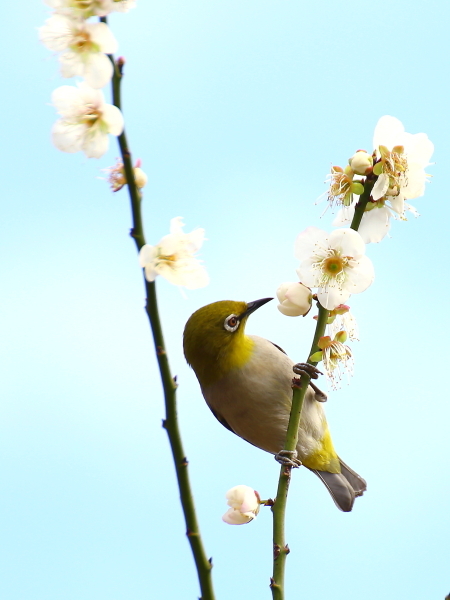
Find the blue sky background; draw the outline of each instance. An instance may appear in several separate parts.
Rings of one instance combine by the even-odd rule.
[[[361,342],[353,345],[357,368],[352,382],[330,396],[326,409],[338,454],[368,480],[368,491],[350,514],[339,513],[320,481],[305,469],[294,473],[287,516],[287,598],[345,600],[442,600],[450,590],[450,509],[448,361],[449,233],[449,6],[442,1],[373,3],[345,2],[173,0],[141,2],[130,14],[114,14],[109,21],[127,60],[123,90],[124,113],[130,146],[150,178],[143,203],[147,242],[154,243],[167,233],[171,217],[184,216],[187,231],[204,226],[208,240],[201,253],[212,279],[209,287],[183,295],[163,279],[157,285],[171,366],[179,379],[179,414],[205,545],[213,560],[217,599],[268,598],[272,564],[271,517],[268,508],[248,527],[230,527],[221,522],[227,489],[241,482],[253,486],[265,497],[275,495],[278,467],[273,459],[220,427],[203,401],[195,376],[185,363],[180,342],[185,321],[195,309],[218,299],[252,300],[272,295],[281,282],[295,279],[294,239],[308,224],[330,229],[333,216],[314,204],[331,164],[344,164],[357,148],[370,149],[377,118],[388,113],[401,119],[409,133],[426,132],[437,147],[426,196],[414,202],[422,217],[393,225],[391,238],[367,248],[376,270],[375,284],[350,302],[360,326]],[[144,306],[144,291],[133,242],[128,236],[130,213],[126,189],[113,195],[99,176],[119,156],[115,139],[101,160],[61,153],[51,146],[49,132],[56,115],[50,104],[51,91],[62,84],[56,59],[37,40],[37,30],[48,14],[44,4],[7,3],[3,23],[3,201],[1,207],[2,282],[0,459],[3,490],[0,496],[0,598],[7,600],[127,600],[197,598],[199,592],[184,528],[165,431],[161,427],[163,399]],[[282,317],[272,302],[251,316],[247,330],[281,344],[294,360],[306,360],[314,321]]]

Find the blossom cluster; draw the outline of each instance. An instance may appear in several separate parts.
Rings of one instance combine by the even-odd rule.
[[[75,86],[65,85],[57,88],[52,95],[52,101],[60,116],[52,127],[52,141],[59,150],[70,153],[83,151],[88,158],[99,158],[107,152],[109,145],[109,134],[119,136],[124,128],[124,119],[118,107],[106,103],[101,88],[108,84],[113,76],[114,64],[111,56],[118,48],[117,41],[106,23],[101,18],[112,12],[126,12],[135,6],[135,0],[45,0],[55,10],[39,31],[39,36],[44,45],[58,54],[61,74],[65,78],[78,76],[84,79]],[[181,216],[171,220],[170,232],[155,245],[144,245],[140,252],[139,261],[148,281],[153,282],[158,274],[173,284],[191,289],[203,287],[208,284],[209,280],[206,270],[196,255],[204,240],[204,229],[198,229],[184,234]],[[127,183],[123,161],[118,159],[115,165],[106,169],[112,192],[119,191]],[[137,160],[133,169],[134,179],[137,188],[144,187],[148,178],[141,168],[141,161]],[[101,21],[93,22],[88,19],[99,17]],[[119,58],[118,64],[123,64],[124,60]]]
[[[365,243],[380,242],[389,232],[391,225],[391,219],[407,221],[406,212],[419,216],[416,210],[408,201],[424,196],[425,186],[430,177],[425,170],[430,164],[430,160],[434,150],[434,146],[425,133],[411,134],[406,132],[402,122],[391,116],[384,116],[377,123],[373,138],[373,154],[359,150],[349,161],[348,170],[353,186],[356,182],[364,187],[365,181],[364,176],[369,176],[376,180],[358,230]],[[355,192],[349,191],[345,202],[341,201],[336,189],[336,177],[333,173],[334,167],[330,176],[331,183],[328,195],[330,202],[341,207],[332,225],[340,227],[351,223],[359,197]]]
[[[338,386],[343,370],[352,373],[353,365],[352,351],[344,343],[347,338],[357,339],[356,324],[345,303],[353,295],[365,291],[374,280],[374,270],[372,262],[366,255],[366,244],[381,241],[389,231],[392,218],[405,221],[407,211],[418,217],[417,210],[406,201],[423,196],[430,176],[424,170],[429,166],[434,147],[425,133],[411,134],[406,132],[402,123],[394,117],[384,116],[377,123],[373,138],[373,153],[358,149],[349,160],[346,167],[333,166],[328,176],[329,188],[327,194],[329,205],[340,209],[332,225],[338,228],[330,233],[310,226],[298,235],[295,245],[295,256],[300,262],[297,272],[300,281],[281,284],[277,291],[280,312],[288,316],[306,315],[310,310],[313,298],[317,299],[324,308],[330,311],[328,318],[328,334],[318,340],[318,350],[309,358],[313,362],[322,361],[328,378],[333,388]],[[356,229],[345,227],[353,223],[355,212],[363,195],[366,202],[361,204],[361,220]]]
[[[104,17],[112,12],[126,12],[135,5],[134,0],[45,0],[53,9],[53,13],[39,30],[40,41],[48,48],[58,54],[61,76],[65,78],[80,77],[84,79],[75,86],[66,85],[58,88],[52,93],[52,102],[60,116],[52,128],[52,142],[61,151],[71,153],[83,151],[88,158],[99,158],[108,150],[109,144],[108,134],[117,136],[122,133],[124,125],[122,113],[117,107],[106,103],[101,89],[109,83],[113,75],[114,66],[109,56],[116,52],[118,47],[117,41],[106,23],[88,21],[94,17]]]

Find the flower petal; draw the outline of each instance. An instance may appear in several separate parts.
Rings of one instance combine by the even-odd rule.
[[[60,119],[54,123],[51,133],[52,141],[56,148],[64,152],[73,153],[80,151],[82,147],[83,138],[85,131],[85,126],[80,124],[74,124],[68,123],[62,119]]]
[[[283,303],[288,303],[296,307],[301,310],[301,314],[307,314],[311,307],[312,300],[312,296],[310,288],[306,286],[299,282],[300,283],[296,283],[289,287],[286,293],[286,299]]]
[[[397,214],[401,216],[403,215],[404,211],[404,198],[403,193],[401,193],[396,196],[391,196],[387,197],[387,201],[389,201],[389,203],[393,211]],[[372,211],[370,212],[376,212],[374,211],[376,210]],[[403,192],[403,187],[402,190]]]
[[[340,304],[344,303],[350,297],[350,292],[345,289],[338,289],[337,287],[333,287],[329,286],[326,290],[319,288],[317,294],[319,301],[322,306],[328,310],[332,310]]]
[[[372,190],[371,195],[373,200],[377,200],[383,197],[386,193],[389,187],[389,176],[383,173],[379,175],[379,176]]]
[[[378,149],[380,145],[385,145],[390,151],[396,145],[403,145],[403,135],[405,130],[403,124],[397,118],[387,115],[380,118],[375,128],[373,140],[373,148],[377,150],[377,155],[379,158],[379,153]]]
[[[222,516],[222,520],[226,523],[232,525],[237,525],[246,524],[250,522],[250,521],[254,519],[254,515],[250,516],[242,514],[240,511],[231,508]]]
[[[79,54],[69,51],[64,53],[59,57],[60,67],[60,72],[63,77],[68,78],[78,76],[82,76],[84,71],[84,65]]]
[[[369,287],[373,281],[375,276],[372,261],[366,256],[361,256],[357,261],[353,261],[356,263],[351,269],[346,269],[346,283],[345,288],[351,294],[361,293]]]
[[[92,88],[101,88],[108,84],[113,75],[113,67],[111,62],[105,54],[101,53],[92,53],[87,59],[84,64],[83,74],[86,81]]]
[[[300,316],[304,315],[302,309],[288,301],[284,301],[283,303],[277,305],[278,310],[283,314],[286,316],[297,317],[295,316]]]
[[[118,47],[118,43],[116,39],[111,30],[106,23],[87,23],[85,26],[92,40],[98,45],[101,52],[108,54],[112,54],[117,52]]]
[[[328,245],[328,240],[329,234],[325,231],[312,226],[307,228],[298,235],[295,244],[294,254],[297,259],[301,261],[308,257],[317,253],[320,253],[327,249]]]
[[[296,282],[286,282],[282,284],[277,288],[276,294],[279,301],[281,304],[285,299],[286,290]]]
[[[378,243],[386,236],[390,229],[390,210],[384,206],[379,208],[378,207],[364,213],[358,231],[366,244],[371,243]]]
[[[108,150],[109,146],[109,140],[108,135],[104,133],[97,129],[89,132],[84,138],[82,145],[82,149],[88,158],[99,158],[105,154]]]
[[[116,136],[120,135],[122,133],[124,126],[124,121],[123,116],[120,110],[115,106],[109,104],[105,104],[103,108],[103,115],[102,119],[107,125],[109,133]]]
[[[73,37],[73,20],[70,19],[63,15],[55,14],[48,19],[43,26],[39,28],[39,40],[49,49],[57,52],[67,49]]]
[[[296,270],[298,276],[302,283],[307,286],[311,288],[317,287],[319,281],[320,275],[318,270],[313,269],[313,265],[316,261],[314,257],[312,258],[308,258],[302,261],[300,265]]]
[[[79,92],[78,88],[73,86],[65,85],[59,87],[53,91],[51,98],[52,103],[55,107],[58,113],[65,117],[71,115],[73,112],[73,105],[78,104]]]
[[[341,228],[333,231],[329,237],[329,243],[330,247],[340,251],[341,255],[346,256],[350,256],[356,258],[365,254],[365,245],[359,233],[349,228]]]
[[[408,162],[415,162],[424,167],[428,166],[432,155],[434,151],[434,145],[425,133],[419,133],[417,134],[407,134],[408,136],[407,140],[405,143],[405,151],[408,157]]]
[[[139,263],[142,268],[153,262],[157,254],[157,247],[146,244],[141,248],[139,255]]]

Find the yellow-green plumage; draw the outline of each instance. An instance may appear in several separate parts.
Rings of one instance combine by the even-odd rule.
[[[276,454],[283,449],[291,405],[292,393],[293,363],[282,350],[264,338],[245,335],[245,326],[249,314],[266,300],[253,303],[223,301],[214,303],[197,310],[187,322],[184,334],[184,350],[187,361],[194,369],[206,401],[214,414],[221,423],[239,436],[263,450]],[[351,510],[355,496],[361,495],[365,488],[365,482],[342,462],[335,452],[321,402],[316,401],[316,392],[309,386],[303,405],[297,449],[298,455],[304,466],[314,471],[326,485],[340,509],[347,511]],[[236,321],[238,325],[233,332],[227,325]]]

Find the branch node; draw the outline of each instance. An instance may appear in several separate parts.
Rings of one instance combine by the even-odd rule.
[[[284,548],[284,551],[286,555],[290,553],[291,550],[290,549],[287,543]]]
[[[276,560],[279,556],[281,552],[281,549],[279,545],[278,544],[274,544],[273,549],[274,560],[275,558]]]
[[[300,389],[301,387],[301,382],[302,384],[301,378],[293,377],[291,385],[292,389]]]
[[[166,353],[165,349],[161,346],[157,346],[156,348],[156,352],[158,356],[161,356],[166,354]]]
[[[123,68],[126,62],[125,58],[121,56],[120,58],[119,56],[116,62],[116,63],[120,76],[124,75],[123,74]]]
[[[180,463],[180,466],[183,467],[187,467],[189,463],[187,459],[187,457],[183,457]]]
[[[164,419],[162,421],[162,427],[165,429],[167,429],[167,421],[168,420]]]
[[[198,537],[199,534],[196,532],[194,532],[188,528],[186,531],[187,538],[188,537]]]
[[[131,228],[129,233],[130,237],[131,237],[135,239],[138,237],[138,236],[135,229],[133,228]]]
[[[280,586],[276,583],[275,579],[271,577],[270,579],[270,583],[269,587],[273,589],[274,588],[279,588]]]

